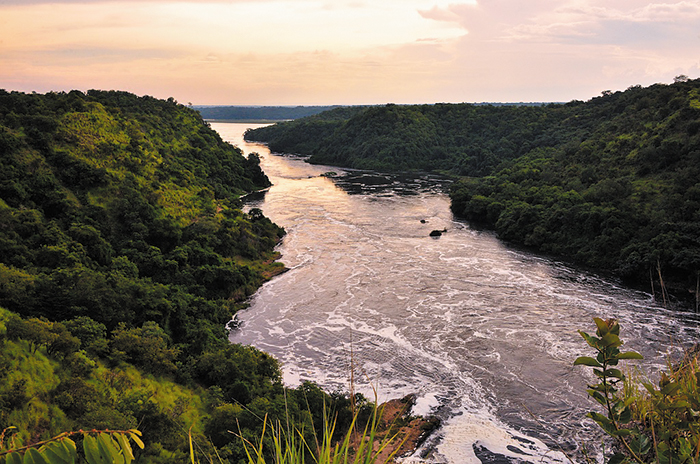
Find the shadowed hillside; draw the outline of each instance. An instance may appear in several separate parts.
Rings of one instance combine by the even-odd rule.
[[[495,229],[503,239],[572,260],[595,269],[612,272],[654,293],[660,301],[667,300],[666,289],[695,307],[700,278],[700,81],[679,77],[672,85],[634,86],[623,92],[607,92],[591,100],[541,106],[482,106],[458,104],[371,107],[348,114],[328,113],[247,132],[247,139],[266,142],[272,150],[308,155],[310,162],[376,170],[413,170],[436,171],[463,178],[451,189],[452,209],[456,214]]]

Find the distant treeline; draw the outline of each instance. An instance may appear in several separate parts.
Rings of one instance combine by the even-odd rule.
[[[294,107],[282,106],[262,106],[258,107],[238,106],[193,106],[192,108],[199,112],[205,120],[268,120],[272,121],[287,120],[292,120],[317,114],[338,107],[336,106],[298,106]]]
[[[655,293],[660,301],[668,297],[664,292],[670,288],[683,299],[696,299],[700,285],[700,81],[679,77],[672,85],[634,86],[623,92],[606,92],[591,100],[539,106],[507,106],[456,104],[366,107],[343,113],[336,110],[247,132],[246,139],[266,142],[273,151],[310,155],[310,162],[365,169],[438,171],[460,177],[451,192],[453,211],[458,215],[495,229],[503,239],[567,258],[596,269],[612,272]]]
[[[330,396],[308,383],[293,391],[282,386],[280,366],[274,358],[251,347],[229,344],[225,325],[264,281],[283,270],[273,249],[285,232],[256,209],[243,213],[239,196],[271,185],[254,154],[247,157],[212,130],[197,112],[176,102],[112,91],[30,94],[0,91],[0,307],[0,334],[0,429],[18,427],[17,444],[35,442],[68,430],[142,428],[147,446],[139,458],[140,462],[188,462],[188,428],[206,454],[231,463],[247,461],[240,439],[227,431],[232,430],[253,441],[262,436],[262,418],[299,421],[311,444],[314,427],[320,431],[325,406],[338,412],[340,430],[350,414],[346,396]]]
[[[192,108],[199,112],[205,120],[259,121],[278,121],[293,120],[315,115],[323,112],[342,107],[347,108],[366,108],[366,106],[349,106],[333,105],[331,106],[298,106],[294,107],[288,106],[192,106]],[[529,103],[520,102],[518,103],[475,103],[474,106],[542,106],[548,104],[535,102]]]

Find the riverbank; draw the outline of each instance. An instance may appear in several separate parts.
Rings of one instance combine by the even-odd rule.
[[[416,396],[413,394],[390,400],[378,406],[379,416],[376,438],[373,443],[376,462],[395,462],[399,459],[413,454],[420,446],[440,425],[440,421],[437,417],[431,416],[424,417],[411,415],[411,411],[416,401]],[[357,449],[359,445],[359,440],[364,438],[361,433],[357,433],[351,441],[351,449]],[[387,461],[392,456],[391,460]]]
[[[611,273],[629,283],[655,293],[660,304],[669,309],[675,299],[687,309],[700,309],[700,192],[698,155],[700,148],[700,80],[681,80],[669,85],[657,84],[644,88],[635,85],[622,92],[609,92],[589,100],[535,107],[501,107],[464,104],[410,105],[390,105],[345,111],[333,110],[308,118],[247,131],[246,138],[267,143],[273,152],[309,155],[312,163],[388,172],[407,171],[445,172],[463,178],[454,185],[450,194],[454,215],[488,225],[505,241],[564,258],[601,272]]]
[[[626,346],[646,356],[639,368],[650,373],[665,368],[667,354],[695,342],[700,329],[695,315],[661,310],[648,293],[634,291],[613,280],[500,241],[493,232],[477,229],[451,215],[449,199],[441,189],[388,176],[380,186],[361,176],[321,177],[323,173],[342,170],[306,163],[298,158],[272,155],[263,145],[245,143],[240,135],[250,126],[218,124],[212,126],[247,152],[260,152],[261,165],[274,186],[248,207],[258,208],[288,232],[278,249],[288,270],[265,284],[250,301],[250,307],[238,313],[242,328],[231,332],[230,341],[260,348],[281,361],[284,383],[295,386],[310,379],[330,392],[347,389],[351,357],[356,373],[355,391],[369,397],[398,398],[415,392],[421,412],[431,410],[444,422],[420,448],[434,450],[432,454],[415,460],[461,464],[481,462],[475,453],[488,451],[514,459],[522,456],[516,449],[549,463],[567,462],[554,448],[557,443],[574,453],[583,443],[595,448],[585,416],[592,409],[584,388],[590,380],[571,364],[588,349],[577,331],[590,327],[593,316],[618,318],[625,328]],[[430,230],[449,230],[438,239],[429,238]]]

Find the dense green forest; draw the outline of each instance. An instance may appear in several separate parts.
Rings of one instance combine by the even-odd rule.
[[[659,301],[671,299],[667,293],[696,306],[700,276],[700,81],[678,76],[671,85],[633,86],[622,92],[606,92],[591,100],[539,106],[484,106],[465,104],[446,104],[403,106],[393,105],[332,111],[247,132],[247,139],[266,142],[273,151],[309,155],[311,162],[365,169],[438,171],[458,177],[451,191],[452,209],[457,215],[495,229],[503,239],[572,260],[598,270],[614,273],[628,282],[654,292]]]
[[[313,115],[336,108],[336,106],[256,106],[252,107],[248,106],[192,106],[192,108],[198,111],[204,119],[213,120],[257,120],[268,121],[291,120]]]
[[[0,429],[14,426],[16,445],[34,442],[67,430],[141,428],[146,445],[141,462],[183,462],[188,455],[188,431],[191,426],[199,452],[235,463],[245,461],[240,439],[227,431],[235,431],[248,438],[260,437],[264,417],[291,417],[307,426],[308,433],[321,426],[324,400],[329,407],[348,412],[348,399],[342,395],[329,396],[310,383],[291,391],[282,386],[279,364],[265,352],[228,343],[225,325],[263,281],[283,270],[273,249],[285,232],[256,210],[246,214],[240,209],[239,195],[270,186],[256,156],[244,157],[240,150],[222,141],[197,112],[175,102],[111,91],[34,94],[0,91],[0,308]]]

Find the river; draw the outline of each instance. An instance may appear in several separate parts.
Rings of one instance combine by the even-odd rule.
[[[582,446],[600,455],[600,436],[595,425],[584,415],[597,405],[586,397],[586,384],[593,381],[588,368],[572,366],[575,357],[592,354],[577,331],[594,332],[593,316],[619,319],[626,348],[640,351],[646,358],[633,365],[651,376],[665,365],[667,358],[698,340],[699,320],[695,315],[664,310],[646,293],[627,289],[615,281],[503,244],[493,233],[476,229],[452,216],[442,180],[426,176],[411,178],[348,171],[333,167],[311,165],[296,157],[271,155],[265,146],[243,142],[242,132],[252,124],[211,123],[224,139],[238,146],[246,153],[259,152],[262,167],[275,186],[250,203],[288,231],[279,248],[288,271],[265,284],[253,297],[249,308],[237,315],[241,326],[230,333],[231,342],[254,345],[281,360],[285,383],[293,386],[304,380],[312,380],[328,390],[349,390],[352,377],[355,390],[381,402],[415,392],[418,398],[414,413],[438,415],[444,424],[406,463],[421,462],[466,464],[485,462],[568,462],[564,452],[580,462]],[[428,236],[432,230],[447,230],[438,238]],[[322,176],[332,170],[337,176]]]

